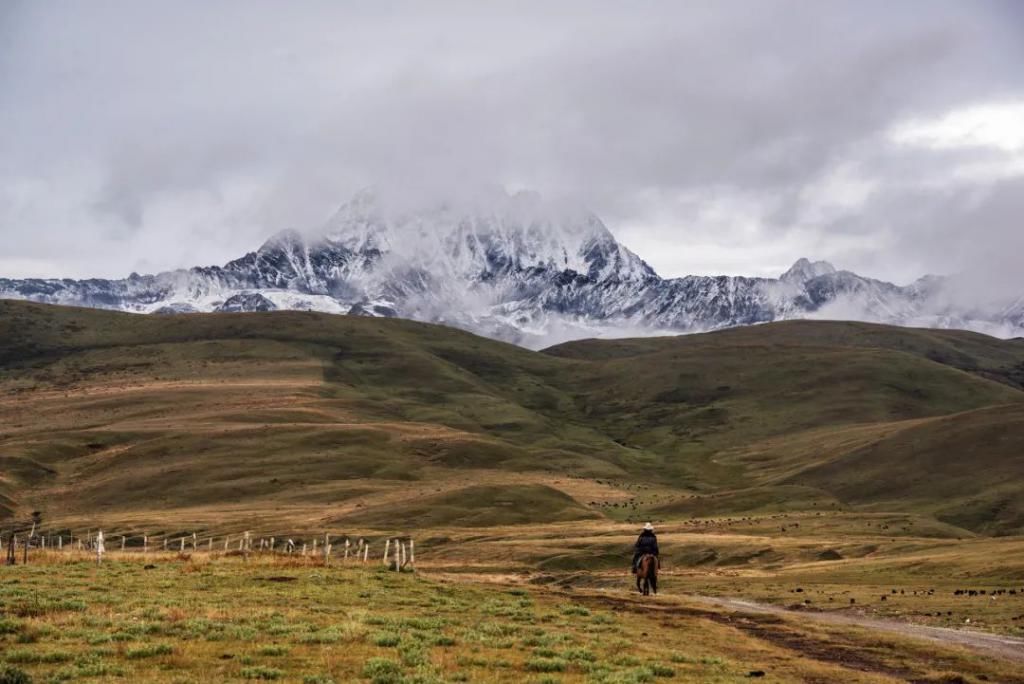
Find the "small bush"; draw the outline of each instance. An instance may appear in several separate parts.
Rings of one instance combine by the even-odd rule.
[[[370,658],[364,665],[363,672],[363,676],[371,680],[375,684],[399,684],[402,679],[401,669],[398,663],[392,660],[385,658]]]
[[[130,659],[142,659],[152,657],[167,655],[173,653],[173,649],[170,645],[164,644],[155,644],[151,645],[147,645],[136,648],[130,649],[126,652],[126,657]]]
[[[281,678],[284,674],[282,670],[274,668],[262,666],[250,666],[242,669],[241,676],[246,679],[263,680],[275,680]]]
[[[591,614],[589,610],[583,606],[571,605],[562,609],[562,614],[568,616],[588,616]]]
[[[398,648],[398,652],[403,664],[409,667],[416,667],[425,664],[427,660],[423,650],[419,645],[413,644],[405,644]]]
[[[277,645],[267,646],[259,648],[256,654],[263,656],[281,656],[286,655],[289,651],[288,647]]]
[[[12,620],[0,618],[0,635],[12,634],[16,634],[20,631],[21,627],[20,623]]]
[[[21,649],[15,649],[6,653],[5,658],[9,663],[24,664],[46,664],[63,663],[73,660],[73,654],[63,651],[36,651]]]
[[[565,660],[557,658],[531,658],[525,662],[525,668],[527,671],[544,673],[559,672],[564,672],[567,668],[567,664]]]
[[[401,641],[400,635],[392,632],[377,632],[372,638],[372,643],[380,647],[397,647]]]
[[[564,652],[563,657],[570,661],[583,662],[594,662],[598,659],[593,653],[586,649],[580,648],[570,649]]]
[[[658,664],[650,665],[650,670],[655,677],[667,678],[671,678],[675,676],[675,671],[670,667]]]
[[[9,666],[0,666],[0,684],[31,684],[31,677],[25,672],[17,667]]]
[[[430,645],[440,647],[450,647],[456,645],[456,640],[450,636],[442,635],[433,636],[429,641]]]
[[[308,675],[303,677],[303,684],[335,684],[335,681],[330,677],[326,675]]]

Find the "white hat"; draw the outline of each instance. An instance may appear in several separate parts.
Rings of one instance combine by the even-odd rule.
[[[654,530],[652,523],[648,522],[643,526],[643,530],[652,531]]]

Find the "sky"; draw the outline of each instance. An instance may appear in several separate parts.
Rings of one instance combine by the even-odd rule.
[[[628,246],[666,277],[694,274],[778,275],[799,257],[830,260],[838,267],[903,284],[927,273],[966,273],[982,288],[1024,287],[1024,4],[1015,2],[738,0],[642,2],[240,2],[40,2],[10,0],[0,3],[0,277],[112,277],[228,261],[256,248],[267,236],[286,228],[313,230],[360,188],[385,185],[438,196],[479,185],[529,190],[587,205]]]

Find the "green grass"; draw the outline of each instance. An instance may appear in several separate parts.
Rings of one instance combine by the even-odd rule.
[[[672,338],[575,342],[537,353],[437,325],[298,312],[157,317],[2,301],[0,313],[0,407],[9,418],[0,439],[0,517],[40,510],[48,527],[112,526],[160,536],[201,529],[236,531],[275,524],[288,535],[331,505],[326,525],[365,528],[487,527],[607,518],[616,520],[856,507],[922,513],[967,530],[1003,535],[1024,529],[1019,442],[1024,375],[1024,344],[964,332],[916,330],[856,323],[789,322]]]

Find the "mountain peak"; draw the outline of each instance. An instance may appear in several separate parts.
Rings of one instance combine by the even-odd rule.
[[[781,275],[780,280],[787,282],[799,283],[803,283],[823,275],[835,274],[838,270],[830,263],[826,261],[818,261],[812,262],[806,258],[800,258],[795,262],[791,268]]]

